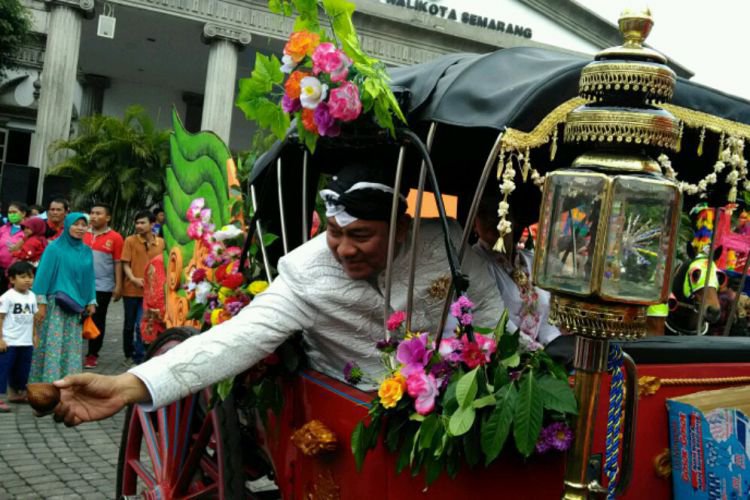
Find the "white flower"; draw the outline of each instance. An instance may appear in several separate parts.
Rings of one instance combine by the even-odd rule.
[[[515,188],[515,184],[510,180],[505,179],[503,182],[500,186],[500,191],[501,189],[502,194],[507,195],[513,192]]]
[[[745,180],[743,184],[743,186],[746,191],[750,191],[750,181],[746,180]]]
[[[741,159],[739,155],[735,153],[731,155],[730,162],[731,164],[736,165],[740,164],[741,160]]]
[[[508,221],[504,219],[503,219],[499,221],[497,228],[500,234],[500,236],[502,236],[511,232],[512,226],[511,222]]]
[[[207,298],[212,289],[212,285],[207,281],[203,281],[197,285],[195,289],[195,299],[197,303],[203,304],[207,304]]]
[[[731,184],[736,184],[736,183],[738,179],[738,173],[736,170],[732,170],[726,177],[726,181]]]
[[[720,155],[720,160],[725,162],[729,160],[731,156],[731,152],[730,149],[727,148],[722,151]]]
[[[702,180],[698,182],[698,189],[701,191],[705,191],[707,187],[707,183],[705,179]]]
[[[500,218],[504,217],[508,214],[509,208],[509,204],[505,201],[501,201],[499,204],[498,211],[498,215]]]
[[[223,241],[235,238],[243,234],[241,229],[234,225],[230,224],[230,225],[225,226],[220,230],[214,233],[213,237],[217,241]]]
[[[657,159],[658,162],[663,165],[665,162],[669,161],[669,159],[667,155],[663,153],[659,155]]]
[[[325,99],[327,95],[328,86],[322,83],[315,77],[307,76],[300,81],[300,86],[301,92],[300,99],[302,107],[309,109],[315,109],[321,101]]]
[[[713,184],[717,182],[717,177],[716,173],[711,173],[706,176],[705,179],[707,183]]]
[[[291,73],[297,65],[294,61],[291,56],[285,54],[282,58],[282,62],[283,64],[280,69],[284,73]]]
[[[719,173],[724,169],[726,165],[725,163],[721,161],[717,161],[714,165],[714,171],[718,173]]]

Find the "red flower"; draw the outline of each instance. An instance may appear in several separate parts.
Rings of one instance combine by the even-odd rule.
[[[462,361],[466,364],[468,368],[472,369],[484,364],[487,362],[484,352],[482,350],[476,342],[465,342],[462,347],[462,351],[461,355]]]
[[[244,281],[242,274],[238,273],[235,273],[228,275],[220,281],[220,285],[231,289],[235,289],[242,285]]]
[[[203,281],[207,278],[207,273],[205,269],[200,268],[194,270],[191,277],[192,282],[197,284]]]
[[[314,121],[314,110],[312,109],[304,108],[301,113],[303,126],[308,131],[315,134],[319,134],[317,126]]]

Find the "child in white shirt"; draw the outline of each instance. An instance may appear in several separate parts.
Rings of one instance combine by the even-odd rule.
[[[26,403],[26,387],[30,370],[33,348],[37,342],[34,319],[37,309],[36,296],[30,290],[34,280],[35,268],[29,262],[17,261],[9,267],[7,273],[12,287],[0,297],[0,413],[6,413],[11,410],[1,396],[6,393],[6,388],[10,389],[8,403]]]

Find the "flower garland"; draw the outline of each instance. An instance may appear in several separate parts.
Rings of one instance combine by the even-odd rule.
[[[736,202],[739,182],[742,179],[742,186],[746,191],[750,189],[750,181],[747,177],[747,161],[744,157],[744,139],[732,136],[721,135],[719,143],[719,156],[711,172],[695,184],[677,180],[676,173],[667,154],[661,154],[657,159],[663,170],[666,177],[677,182],[680,191],[690,195],[698,195],[705,199],[709,187],[717,183],[719,175],[729,166],[729,171],[726,175],[725,179],[730,188],[727,198],[730,203]]]
[[[458,324],[454,337],[442,339],[437,345],[428,332],[403,332],[405,314],[401,311],[395,313],[386,321],[392,337],[378,343],[387,373],[379,385],[377,396],[372,402],[369,413],[371,424],[359,422],[352,435],[352,448],[357,466],[361,467],[367,452],[377,444],[380,433],[384,432],[384,444],[389,451],[400,453],[397,472],[409,465],[414,476],[424,467],[428,485],[444,470],[453,478],[462,461],[473,467],[482,459],[486,466],[497,459],[511,433],[517,449],[523,456],[568,448],[572,440],[568,419],[577,412],[577,404],[565,371],[542,350],[528,350],[521,341],[519,333],[511,334],[506,331],[507,312],[494,329],[473,328],[472,302],[462,295],[449,309]],[[350,383],[362,380],[363,374],[350,362],[343,371]],[[467,333],[470,328],[475,330],[472,341]]]
[[[274,55],[256,54],[255,65],[250,78],[240,79],[236,105],[261,128],[269,130],[280,140],[285,137],[293,120],[300,140],[313,152],[319,137],[338,137],[344,126],[371,112],[376,123],[394,135],[394,117],[402,122],[406,120],[388,83],[389,77],[384,64],[362,52],[352,20],[355,5],[345,0],[322,0],[321,5],[331,24],[332,37],[322,27],[318,18],[319,2],[292,2],[285,0],[269,0],[269,9],[276,14],[291,15],[296,8],[295,30],[288,38],[281,61]]]

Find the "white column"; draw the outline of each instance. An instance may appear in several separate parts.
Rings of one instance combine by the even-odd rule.
[[[94,0],[46,0],[50,8],[48,31],[41,80],[41,88],[35,132],[32,139],[29,163],[40,169],[39,181],[37,191],[37,204],[42,202],[44,178],[49,167],[55,164],[60,155],[50,156],[49,146],[57,140],[68,139],[69,135],[80,44],[82,21],[84,15],[93,15]]]
[[[250,33],[235,29],[208,23],[204,27],[203,40],[210,45],[202,113],[201,129],[214,131],[227,145],[229,143],[231,128],[231,120],[235,97],[238,56],[241,47],[250,43],[251,38]]]

